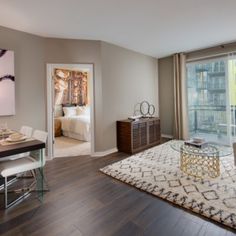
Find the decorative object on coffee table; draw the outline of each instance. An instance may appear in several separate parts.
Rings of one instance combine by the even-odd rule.
[[[197,138],[193,138],[195,139],[191,139],[184,142],[185,146],[186,145],[192,146],[198,148],[202,148],[206,147],[208,143],[204,140],[206,139]]]

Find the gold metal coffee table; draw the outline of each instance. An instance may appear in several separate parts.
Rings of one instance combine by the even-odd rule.
[[[227,146],[219,145],[215,143],[209,143],[203,148],[199,148],[192,146],[184,144],[184,141],[178,140],[173,140],[170,144],[172,148],[180,153],[180,168],[183,172],[187,174],[195,177],[202,178],[208,177],[215,178],[220,175],[220,157],[225,156],[232,154],[232,148]]]

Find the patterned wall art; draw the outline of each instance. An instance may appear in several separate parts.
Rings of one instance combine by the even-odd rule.
[[[55,91],[55,105],[67,104],[80,105],[87,105],[88,103],[88,72],[70,70],[60,69],[55,69],[54,85]]]
[[[0,49],[0,116],[5,116],[14,115],[15,113],[15,82],[14,63],[14,52],[10,50],[8,50]]]

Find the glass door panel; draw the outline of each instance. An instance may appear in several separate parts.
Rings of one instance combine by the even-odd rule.
[[[190,138],[197,137],[201,137],[208,141],[212,141],[225,144],[229,143],[228,125],[229,121],[227,115],[228,105],[227,101],[228,87],[228,81],[227,77],[228,71],[227,62],[226,58],[217,58],[219,59],[206,60],[187,64],[187,84],[188,104],[189,126],[189,134]]]
[[[231,142],[236,142],[236,57],[234,56],[229,56],[228,61],[228,72],[229,90],[229,94],[230,112],[230,126],[231,138]]]

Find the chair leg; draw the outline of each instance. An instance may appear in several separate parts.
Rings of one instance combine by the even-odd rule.
[[[7,181],[7,177],[5,177],[4,180],[4,196],[5,208],[9,207],[8,206],[8,193],[7,188],[8,184]]]
[[[4,203],[5,209],[6,209],[16,204],[16,203],[20,202],[20,200],[24,199],[30,195],[30,192],[28,191],[26,192],[16,199],[9,203],[8,202],[8,187],[9,185],[7,181],[8,178],[6,176],[4,179]]]
[[[50,191],[49,188],[49,186],[45,177],[40,169],[34,169],[36,170],[31,170],[32,178],[33,176],[34,180],[28,187],[19,189],[17,190],[12,191],[15,192],[19,192],[17,193],[29,191],[30,192],[46,192]],[[38,178],[41,179],[42,182],[42,186],[38,187],[37,184]],[[44,187],[45,186],[47,187]]]
[[[7,186],[9,186],[15,182],[17,181],[17,177],[15,177],[13,178],[7,182]],[[5,184],[4,182],[1,186],[0,184],[0,191],[4,189]]]
[[[31,192],[45,192],[50,191],[48,187],[47,181],[46,181],[44,176],[40,169],[37,171],[39,172],[38,175],[40,175],[41,181],[42,179],[43,184],[41,187],[41,189],[33,189],[33,186],[36,185],[37,181],[37,177],[36,170],[32,171],[31,173],[33,176],[34,180],[29,187],[16,190],[8,191],[8,186],[13,182],[11,179],[8,183],[8,179],[6,176],[4,179],[4,201],[5,209],[6,209],[12,206],[29,196]],[[8,193],[11,193],[9,192],[19,193],[23,192],[23,194],[15,200],[9,203],[8,202]],[[46,184],[46,188],[44,188],[44,183]],[[18,178],[14,178],[14,181],[15,183],[15,180]]]
[[[36,175],[35,170],[31,170],[31,173],[34,179],[36,179]]]

